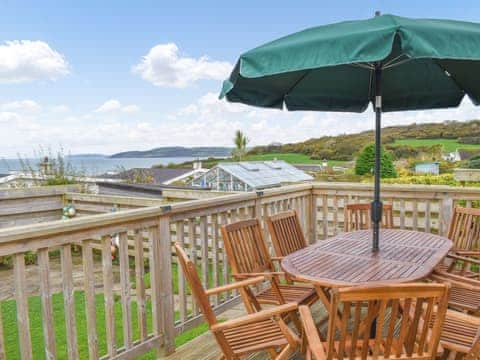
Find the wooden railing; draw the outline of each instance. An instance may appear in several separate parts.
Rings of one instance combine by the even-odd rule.
[[[288,186],[257,193],[245,193],[173,204],[169,206],[156,206],[21,227],[0,230],[0,256],[11,256],[13,260],[13,296],[16,302],[17,316],[16,323],[2,326],[17,326],[19,348],[22,358],[32,359],[33,344],[45,343],[45,357],[50,358],[101,358],[130,359],[154,349],[160,357],[173,351],[175,336],[193,328],[203,320],[191,295],[171,246],[176,240],[183,245],[197,266],[204,286],[218,286],[230,281],[229,270],[219,229],[221,225],[245,218],[258,217],[264,225],[265,216],[284,210],[294,208],[298,210],[306,236],[311,243],[343,230],[343,205],[348,202],[370,201],[372,193],[370,184],[347,184],[317,183]],[[453,207],[457,203],[471,207],[480,197],[480,189],[419,186],[390,186],[383,186],[383,198],[394,205],[395,226],[433,232],[445,233]],[[41,298],[42,338],[33,340],[31,312],[29,308],[34,301],[28,298],[37,295]],[[216,312],[221,312],[238,302],[238,293],[232,292],[213,296],[211,300]],[[15,352],[17,343],[5,343],[9,338],[0,333],[0,359]],[[111,251],[112,238],[119,241],[118,259],[112,262]],[[60,328],[56,322],[54,312],[62,309],[66,324]],[[59,332],[64,332],[66,340],[66,350],[58,343]],[[33,255],[37,257],[34,265],[26,265],[25,258]],[[86,321],[78,321],[80,310]],[[79,333],[87,333],[85,341]],[[60,262],[60,272],[54,265]]]
[[[104,195],[80,193],[69,192],[64,195],[64,200],[65,204],[73,204],[76,210],[77,216],[84,216],[100,214],[149,207],[162,205],[166,203],[163,199],[148,198],[142,197],[117,196],[111,195]]]
[[[469,188],[442,186],[412,185],[383,185],[381,196],[384,203],[393,204],[394,216],[394,226],[398,228],[430,232],[446,235],[454,205],[470,207],[480,200],[480,188]],[[344,205],[348,203],[371,202],[373,194],[371,184],[334,183],[315,183],[313,187],[313,193],[318,211],[312,215],[317,217],[311,222],[317,224],[316,238],[321,239],[331,236],[343,230],[343,214]]]
[[[37,187],[21,189],[0,189],[0,228],[4,228],[48,221],[57,220],[61,218],[64,201],[63,197],[66,191],[79,191],[79,186],[74,185],[64,186]]]

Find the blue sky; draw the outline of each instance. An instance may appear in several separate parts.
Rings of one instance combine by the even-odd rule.
[[[216,1],[79,1],[75,2],[31,1],[2,1],[0,16],[0,123],[3,130],[0,135],[0,156],[14,156],[19,152],[26,155],[41,146],[55,148],[61,146],[73,153],[97,152],[106,153],[171,145],[230,145],[234,130],[240,128],[246,132],[253,145],[278,141],[285,142],[373,128],[372,114],[287,113],[228,104],[216,100],[222,77],[226,76],[240,53],[277,37],[309,27],[338,21],[371,17],[376,9],[401,16],[447,18],[480,22],[480,3],[476,1],[294,1],[262,1],[234,2]],[[478,117],[478,111],[466,102],[460,109],[430,112],[415,112],[386,115],[385,123],[390,124],[457,119],[463,120]]]

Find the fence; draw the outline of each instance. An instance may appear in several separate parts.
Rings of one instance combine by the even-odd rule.
[[[72,359],[88,357],[92,359],[104,358],[129,359],[154,349],[161,356],[174,351],[174,337],[200,324],[202,320],[198,308],[193,300],[171,247],[172,242],[177,241],[183,245],[197,266],[204,286],[217,286],[229,282],[229,271],[219,230],[221,225],[244,218],[259,217],[263,225],[266,216],[292,207],[298,210],[305,233],[310,242],[338,233],[343,227],[343,207],[345,203],[369,201],[372,195],[371,185],[365,184],[316,183],[288,186],[259,192],[227,195],[211,199],[190,201],[166,206],[159,205],[119,212],[46,223],[25,227],[0,230],[0,256],[12,256],[14,297],[16,301],[19,348],[22,358],[32,359],[33,344],[44,343],[46,358],[65,357]],[[400,186],[390,185],[382,187],[384,201],[393,203],[395,226],[445,234],[453,206],[459,203],[468,206],[480,198],[480,189],[433,186]],[[32,339],[29,283],[39,283],[43,332],[40,339]],[[211,300],[216,312],[221,312],[238,302],[238,293],[232,292],[213,296]],[[61,264],[61,295],[57,294],[52,273],[52,265],[57,255]],[[54,304],[59,295],[66,325],[59,328],[55,321]],[[15,344],[7,344],[3,332],[0,336],[0,359],[13,352]],[[112,262],[110,249],[112,237],[119,237],[118,265]],[[58,338],[60,331],[65,332],[67,349],[60,349]],[[37,255],[37,264],[27,266],[24,259],[32,253]],[[78,321],[78,311],[84,312],[86,322]],[[81,248],[81,255],[72,250],[72,245]],[[86,331],[86,340],[78,335]]]

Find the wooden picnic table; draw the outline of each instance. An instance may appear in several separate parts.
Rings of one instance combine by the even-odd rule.
[[[449,239],[434,234],[414,231],[389,229],[380,230],[380,252],[372,253],[372,230],[365,230],[343,233],[323,241],[318,242],[285,257],[281,262],[281,268],[294,280],[313,283],[321,300],[328,309],[330,304],[328,289],[337,287],[376,284],[387,284],[402,283],[422,280],[432,272],[434,268],[447,254],[452,247],[452,243]]]

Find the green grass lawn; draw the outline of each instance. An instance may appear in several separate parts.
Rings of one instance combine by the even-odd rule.
[[[245,160],[252,161],[267,161],[272,160],[276,158],[278,160],[282,160],[288,163],[295,164],[319,164],[323,163],[323,160],[317,160],[311,159],[308,155],[299,153],[268,153],[270,154],[252,155],[248,155]],[[343,161],[328,160],[328,164],[331,166],[343,165],[347,162]]]
[[[10,359],[20,359],[16,313],[16,305],[14,300],[6,300],[1,303],[5,342],[6,357]],[[29,308],[30,326],[33,354],[34,359],[45,359],[44,344],[42,326],[41,301],[39,296],[33,296],[28,299]],[[63,298],[63,294],[57,293],[52,296],[54,322],[57,350],[57,359],[67,359],[67,352]],[[85,299],[83,291],[75,291],[75,300],[78,347],[80,360],[88,358],[88,344],[85,308]],[[105,311],[103,294],[96,294],[96,303],[98,342],[100,354],[106,354],[106,349]],[[208,330],[207,324],[203,324],[182,334],[175,339],[176,347],[185,343]],[[115,319],[117,344],[123,344],[122,318],[121,305],[120,301],[115,301]],[[138,323],[136,314],[137,308],[136,303],[132,301],[132,326],[134,339],[139,339]],[[151,304],[147,302],[147,322],[148,332],[152,331]],[[156,359],[153,351],[138,358],[140,359]]]
[[[431,146],[439,144],[443,145],[445,152],[453,152],[457,149],[480,149],[480,145],[472,144],[463,144],[459,143],[456,139],[404,139],[400,140],[396,140],[393,145],[409,145],[413,147],[424,146]]]

